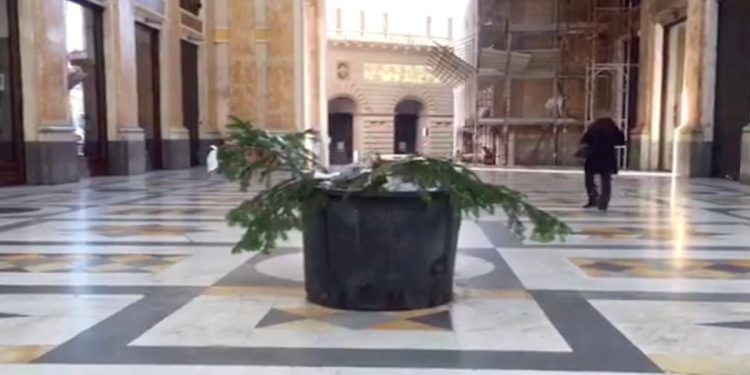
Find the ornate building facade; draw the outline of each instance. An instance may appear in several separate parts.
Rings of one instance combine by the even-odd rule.
[[[397,8],[387,5],[377,6],[345,1],[330,1],[328,5],[328,84],[330,152],[333,164],[344,163],[378,154],[396,154],[419,153],[434,156],[448,157],[452,155],[454,138],[453,113],[453,89],[437,79],[428,68],[429,53],[436,43],[447,45],[453,44],[452,28],[454,20],[448,15],[429,15],[427,10],[409,14],[408,28],[397,22],[400,15]]]

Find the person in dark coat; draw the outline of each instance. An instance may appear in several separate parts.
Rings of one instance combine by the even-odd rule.
[[[588,202],[584,208],[590,208],[597,207],[603,211],[607,210],[611,198],[612,176],[618,173],[618,164],[616,147],[625,145],[624,133],[618,127],[613,119],[605,117],[598,119],[591,124],[585,132],[580,142],[585,151],[585,185],[588,196]],[[596,175],[600,175],[601,185],[601,193],[598,189],[595,180]]]

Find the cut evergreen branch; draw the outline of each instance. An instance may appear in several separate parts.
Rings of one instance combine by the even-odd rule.
[[[313,152],[306,147],[306,143],[316,140],[315,134],[308,132],[277,135],[255,128],[248,122],[234,117],[229,127],[232,131],[229,141],[219,152],[220,172],[230,180],[238,182],[244,192],[254,183],[265,184],[266,188],[231,211],[227,217],[229,223],[243,228],[245,233],[233,251],[272,251],[279,240],[287,240],[287,233],[292,229],[302,230],[302,217],[306,211],[327,203],[326,190],[338,190],[350,194],[388,193],[393,182],[411,184],[427,203],[431,198],[430,191],[443,191],[448,195],[451,206],[465,217],[477,218],[483,213],[494,213],[498,208],[507,214],[509,229],[520,238],[526,237],[527,229],[524,216],[532,226],[531,238],[542,243],[564,238],[572,232],[568,226],[555,217],[529,203],[523,194],[510,188],[486,183],[473,171],[450,160],[424,157],[411,157],[389,163],[376,158],[370,168],[348,175],[323,175],[326,171]],[[289,178],[272,185],[271,177],[290,173]]]

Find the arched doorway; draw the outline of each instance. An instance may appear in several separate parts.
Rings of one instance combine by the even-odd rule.
[[[353,163],[354,141],[353,130],[356,105],[354,101],[348,98],[337,98],[329,101],[329,118],[328,133],[330,142],[329,149],[330,165],[344,165]]]
[[[395,108],[394,129],[394,154],[414,154],[418,152],[418,138],[419,122],[423,107],[421,103],[415,100],[407,99],[398,103]]]

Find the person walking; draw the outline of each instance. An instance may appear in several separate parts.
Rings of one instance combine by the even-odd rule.
[[[585,173],[585,185],[588,196],[588,201],[584,208],[597,208],[602,211],[607,211],[610,202],[612,186],[612,176],[618,173],[618,164],[616,147],[625,145],[624,133],[620,130],[612,118],[604,117],[598,119],[591,124],[585,132],[580,142],[579,155],[585,159],[584,169]],[[601,191],[599,191],[595,179],[596,175],[600,175]]]

